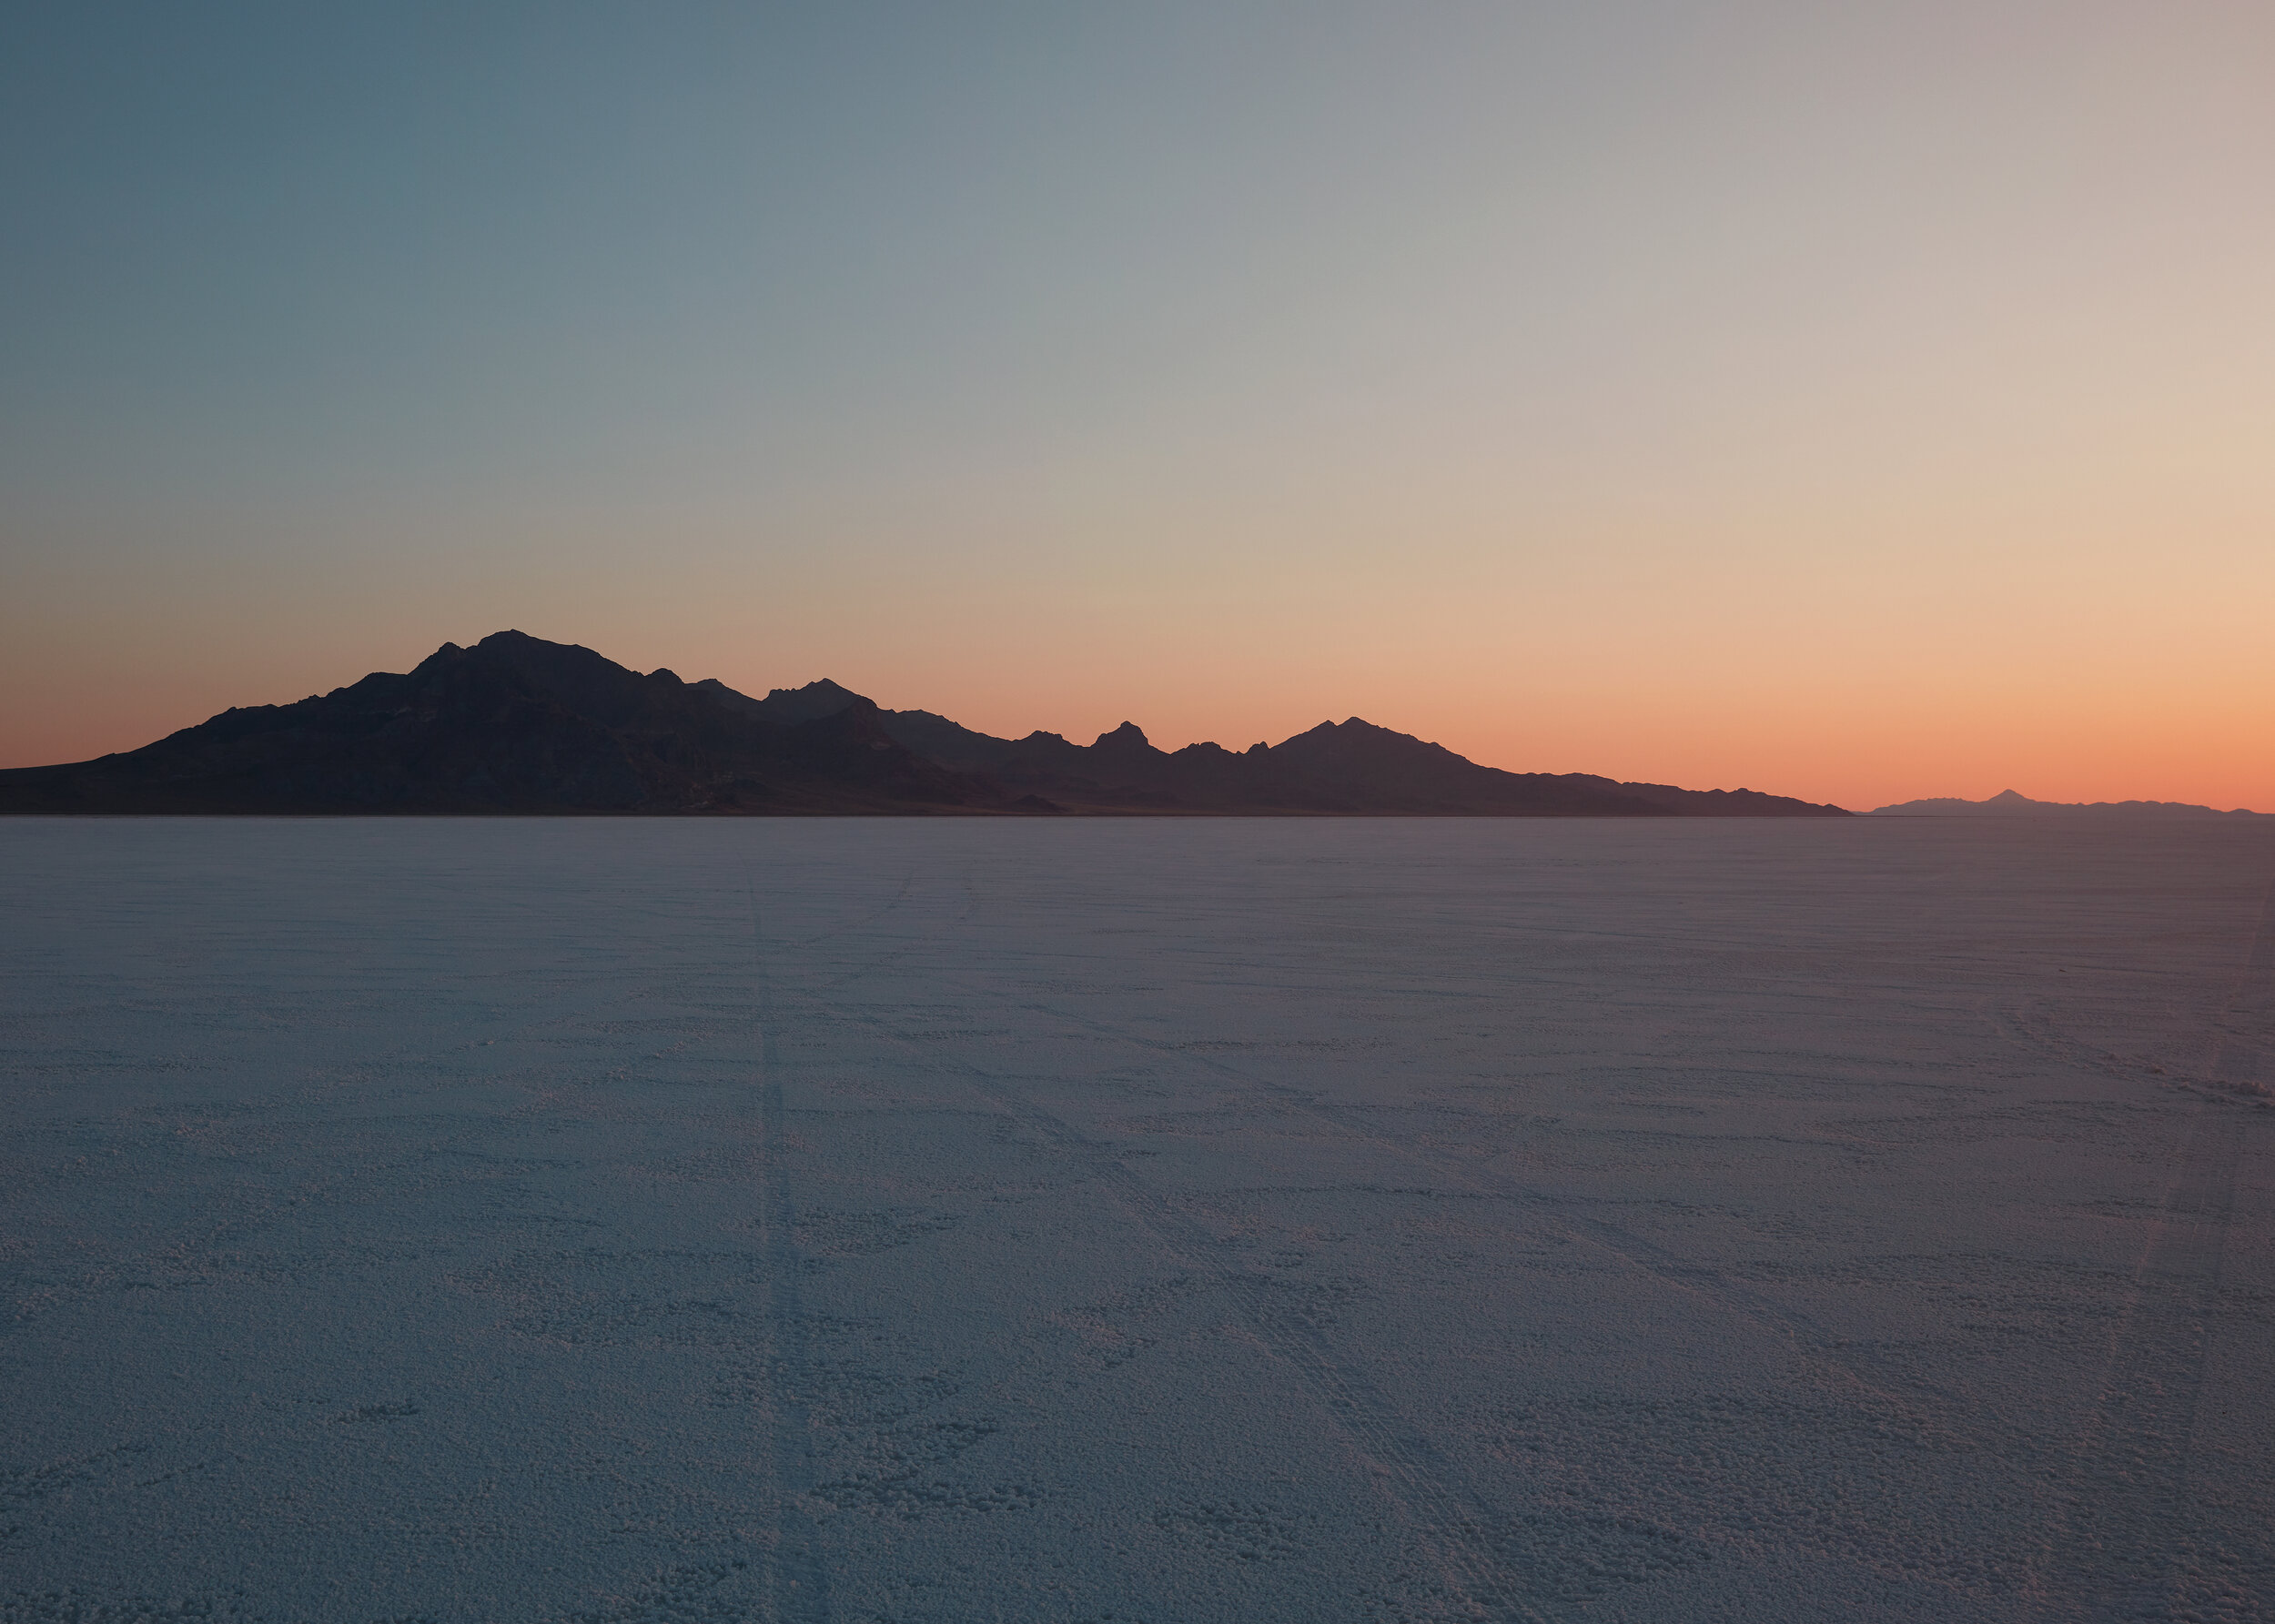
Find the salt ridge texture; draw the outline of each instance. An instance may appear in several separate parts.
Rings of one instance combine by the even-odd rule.
[[[1968,1619],[2275,1617],[2275,1202],[2267,1164],[2275,839],[2255,829],[1843,822],[15,820],[0,834],[0,1620]]]

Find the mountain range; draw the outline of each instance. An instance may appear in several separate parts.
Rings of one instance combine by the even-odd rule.
[[[2240,809],[2224,812],[2208,806],[2155,801],[2128,801],[2118,802],[2065,803],[2032,800],[2010,789],[1977,802],[1954,798],[1928,798],[1876,808],[1870,815],[1992,816],[2042,815],[2088,816],[2117,819],[2188,819],[2203,818],[2248,819],[2269,815]]]
[[[588,650],[504,630],[465,649],[448,642],[407,674],[381,673],[298,703],[233,709],[141,748],[76,763],[0,771],[0,812],[106,813],[460,814],[1178,814],[1592,816],[1851,816],[1844,809],[1748,791],[1697,791],[1578,774],[1514,773],[1481,766],[1440,746],[1354,718],[1236,752],[1208,742],[1164,752],[1127,721],[1086,746],[1041,731],[1014,741],[977,732],[927,711],[888,711],[826,679],[755,700],[712,678],[687,683],[667,669],[640,674]]]

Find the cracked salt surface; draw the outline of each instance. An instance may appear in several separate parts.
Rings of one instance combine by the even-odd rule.
[[[2275,1617],[2275,841],[2254,830],[1967,822],[151,821],[5,820],[0,841],[0,1620],[2253,1619]]]

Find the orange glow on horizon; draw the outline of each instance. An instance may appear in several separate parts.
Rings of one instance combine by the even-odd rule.
[[[1130,720],[1165,750],[1205,739],[1238,749],[1352,715],[1434,741],[1480,762],[1516,772],[1580,772],[1696,788],[1748,788],[1859,809],[1932,795],[1981,799],[2008,788],[2044,801],[2162,800],[2275,812],[2275,760],[2245,743],[2275,737],[2275,695],[2240,681],[2224,686],[2224,703],[2207,704],[2179,683],[2163,692],[2116,682],[2093,692],[2050,681],[1988,705],[1962,681],[1919,691],[1883,680],[1743,689],[1600,683],[1481,671],[1441,650],[1435,665],[1334,672],[1324,659],[1311,665],[1155,668],[1125,653],[1081,667],[1066,650],[991,668],[880,641],[843,652],[772,651],[716,638],[674,647],[658,632],[612,637],[521,618],[525,630],[586,645],[638,670],[667,665],[688,680],[712,675],[754,694],[828,676],[890,708],[931,709],[979,731],[1014,738],[1041,728],[1082,742]],[[441,639],[366,635],[202,651],[198,661],[153,644],[98,672],[64,670],[64,681],[20,682],[6,719],[0,765],[38,765],[133,748],[232,706],[284,703],[354,681],[370,670],[406,670]],[[451,627],[452,641],[470,641],[500,626]],[[1052,681],[1033,674],[1063,660]]]

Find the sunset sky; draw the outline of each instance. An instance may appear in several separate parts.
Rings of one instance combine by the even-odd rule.
[[[0,18],[0,765],[72,760],[136,745],[231,705],[291,701],[508,626],[757,692],[820,677],[995,732],[1091,736],[1129,717],[1160,743],[1251,743],[1356,713],[1503,767],[1769,791],[1861,807],[1923,795],[2168,799],[2275,808],[2275,4],[1952,4],[587,5],[10,6]]]

